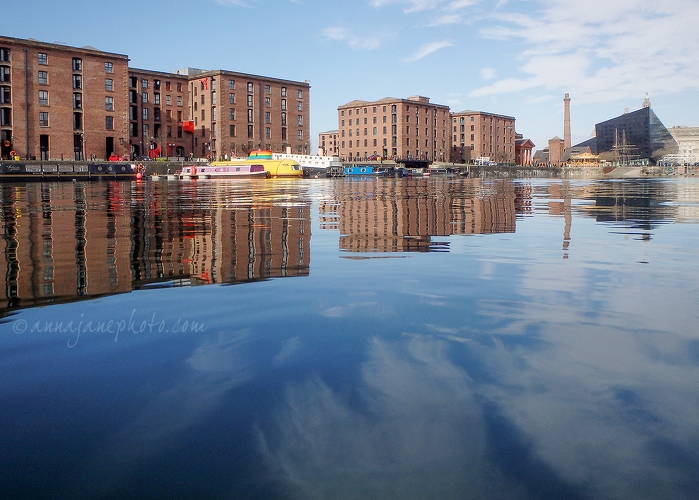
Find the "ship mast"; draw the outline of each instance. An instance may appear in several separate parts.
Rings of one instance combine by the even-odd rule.
[[[615,131],[615,143],[613,148],[615,153],[615,158],[618,166],[627,166],[630,164],[631,154],[631,150],[636,149],[636,145],[627,144],[626,133],[625,129],[622,130],[621,144],[619,141],[618,127]]]

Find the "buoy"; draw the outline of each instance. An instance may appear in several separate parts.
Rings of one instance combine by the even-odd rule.
[[[138,172],[136,176],[136,177],[138,180],[142,179],[143,175],[141,172]]]

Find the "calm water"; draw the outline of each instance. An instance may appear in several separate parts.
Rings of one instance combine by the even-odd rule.
[[[3,239],[0,248],[0,498],[696,498],[699,482],[699,180],[473,180],[421,179],[23,184],[0,184]]]

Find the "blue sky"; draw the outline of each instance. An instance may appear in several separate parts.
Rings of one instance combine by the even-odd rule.
[[[596,123],[639,108],[647,92],[654,110],[666,126],[699,126],[699,1],[695,0],[456,0],[297,0],[97,1],[28,0],[4,4],[2,35],[80,46],[90,45],[105,51],[130,55],[132,67],[168,71],[188,66],[209,69],[224,69],[311,83],[311,136],[315,145],[318,132],[337,128],[337,107],[355,99],[372,101],[386,97],[425,96],[456,111],[469,109],[515,116],[517,131],[532,139],[540,150],[551,136],[563,136],[563,95],[570,92],[573,144],[588,139]]]

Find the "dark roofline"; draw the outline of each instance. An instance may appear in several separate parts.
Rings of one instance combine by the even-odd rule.
[[[612,118],[603,121],[596,124],[596,126],[598,125],[602,125],[608,122],[614,121],[618,119],[623,117],[641,114],[644,112],[650,114],[651,109],[650,107],[648,108],[641,108],[637,110],[626,113],[622,113],[622,114]]]
[[[406,98],[398,98],[387,97],[374,101],[355,100],[343,105],[338,106],[338,110],[341,109],[354,108],[354,107],[375,105],[395,103],[402,103],[436,107],[449,109],[449,106],[430,102],[422,102],[414,99]],[[423,96],[412,96],[415,97],[425,97]]]
[[[87,53],[95,55],[114,57],[122,59],[129,60],[128,55],[102,51],[93,47],[77,47],[65,44],[44,42],[32,39],[24,39],[2,36],[0,34],[0,42],[13,43],[18,45],[33,46],[31,47],[57,49],[84,54]]]
[[[200,73],[187,77],[191,80],[198,80],[202,78],[221,75],[222,76],[232,76],[240,78],[247,78],[279,83],[283,83],[300,86],[304,86],[310,89],[310,84],[305,81],[297,81],[264,76],[238,72],[228,70],[218,69],[216,70],[204,70]]]
[[[496,113],[480,111],[470,110],[463,110],[465,111],[451,112],[452,116],[468,115],[477,114],[490,116],[509,119],[516,120],[516,118],[512,116],[498,114]]]
[[[531,139],[525,138],[521,139],[517,139],[515,140],[515,144],[523,145],[529,143],[530,143],[532,148],[536,147],[536,146]]]
[[[188,79],[187,75],[177,74],[179,73],[166,72],[129,67],[128,69],[129,73],[136,73],[148,75],[160,76],[170,78],[178,78],[187,81]]]

